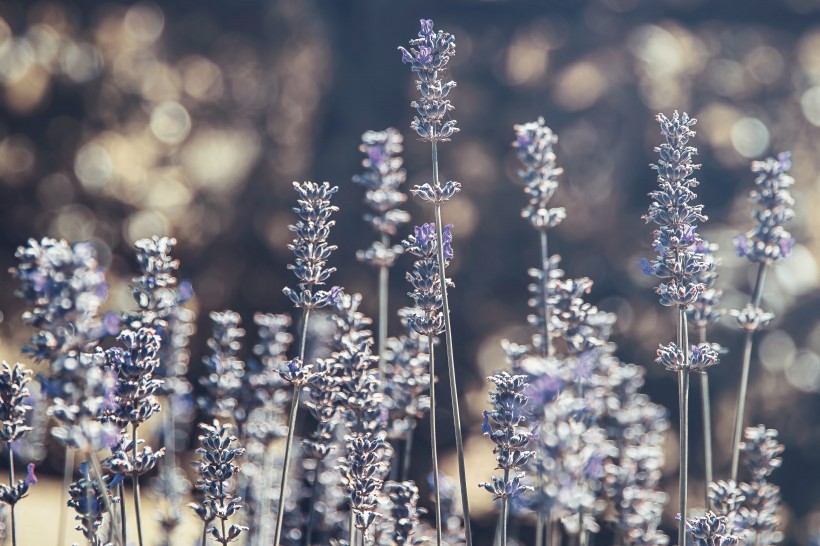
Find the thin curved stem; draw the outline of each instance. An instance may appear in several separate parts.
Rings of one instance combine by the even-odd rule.
[[[442,309],[445,326],[446,347],[451,399],[453,414],[461,496],[465,531],[466,546],[472,546],[472,538],[468,495],[467,490],[463,440],[455,368],[452,330],[446,278],[443,237],[443,225],[441,207],[441,203],[435,203],[435,222],[437,234],[438,266],[441,278],[442,301],[443,305]],[[434,183],[439,186],[438,160],[436,142],[432,140],[432,156],[434,176]]]
[[[436,546],[442,546],[442,522],[440,498],[439,473],[436,425],[435,367],[434,346],[434,335],[428,335],[429,357],[430,395],[430,419],[431,441],[433,468],[433,476],[436,531]]]
[[[542,356],[549,356],[552,352],[552,343],[550,329],[550,310],[548,300],[550,268],[550,264],[548,248],[548,236],[546,228],[540,229],[540,239],[542,270],[542,286],[543,308],[543,320],[544,318],[543,331],[544,341],[542,345]]]
[[[127,544],[126,522],[127,518],[125,498],[125,491],[124,486],[121,482],[118,486],[118,493],[120,500],[120,515],[121,529],[122,543]]]
[[[113,502],[105,485],[103,478],[101,466],[96,456],[92,451],[87,452],[87,461],[96,475],[103,499],[105,507],[111,519],[112,527],[117,518],[115,517],[116,513],[113,507]],[[123,541],[121,536],[116,529],[112,529],[112,534],[115,539],[117,546],[125,546],[125,542]],[[90,473],[85,477],[90,480]]]
[[[679,311],[678,322],[680,345],[683,355],[683,367],[679,373],[680,445],[679,502],[680,521],[678,531],[678,546],[686,546],[686,530],[688,495],[688,440],[689,382],[689,364],[688,329],[685,311],[682,307]]]
[[[201,541],[201,546],[206,546],[207,538],[207,530],[208,526],[207,522],[203,522],[203,531]]]
[[[711,412],[709,378],[707,373],[701,373],[701,396],[703,419],[704,453],[705,477],[706,484],[705,493],[705,505],[707,510],[711,510],[711,504],[708,493],[709,489],[709,484],[713,482],[713,448],[712,443]],[[699,343],[707,343],[706,328],[704,324],[699,327]]]
[[[138,475],[136,469],[132,475],[134,504],[138,537],[138,542],[139,546],[143,546],[143,538],[141,524],[141,518],[140,499]],[[138,443],[138,426],[135,422],[133,425],[133,455],[135,466],[137,461],[138,453],[137,449]]]
[[[71,484],[74,467],[74,449],[66,446],[65,451],[65,455],[63,479],[63,486],[61,490],[60,503],[58,530],[58,546],[63,546],[65,539],[65,532],[67,511],[64,509],[66,505],[66,494]]]
[[[748,388],[749,376],[752,352],[754,330],[748,330],[745,337],[740,387],[738,401],[736,411],[732,443],[732,454],[731,479],[737,481],[739,465],[739,455],[740,449],[739,445],[741,441],[742,435],[746,401]],[[759,265],[751,303],[755,308],[759,307],[762,295],[762,290],[765,279],[766,264],[761,262]]]
[[[507,546],[507,536],[508,514],[508,506],[509,500],[506,496],[502,498],[501,521],[501,527],[500,546]],[[504,483],[507,484],[509,479],[509,468],[504,468]]]
[[[8,443],[9,463],[9,480],[10,488],[15,488],[14,462],[13,446],[11,442]],[[17,546],[16,537],[15,505],[15,503],[10,503],[11,538],[13,546]]]
[[[292,398],[288,432],[286,441],[283,466],[282,476],[280,484],[279,499],[274,539],[274,546],[279,546],[280,544],[285,507],[285,493],[288,473],[290,465],[290,453],[293,441],[301,392],[301,388],[294,386],[294,390]],[[303,363],[305,354],[307,330],[310,312],[310,308],[304,308],[301,334],[299,358],[301,363]]]
[[[385,377],[386,368],[384,353],[386,344],[388,325],[389,268],[387,265],[381,265],[379,269],[379,302],[378,335],[379,371],[381,377]],[[386,249],[389,247],[390,242],[388,233],[382,233],[382,243]]]

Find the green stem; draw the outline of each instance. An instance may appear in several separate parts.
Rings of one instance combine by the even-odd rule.
[[[548,249],[548,236],[546,228],[540,229],[540,238],[542,269],[542,285],[543,307],[543,314],[544,322],[543,329],[544,341],[542,345],[542,356],[549,356],[552,352],[552,342],[550,332],[550,312],[548,300],[550,268],[549,254]]]
[[[740,449],[739,445],[741,441],[747,394],[753,342],[754,330],[748,330],[745,337],[740,388],[735,418],[732,445],[732,456],[731,479],[737,481],[739,462],[739,455]],[[759,265],[751,303],[755,308],[759,307],[761,299],[763,286],[765,278],[766,264],[762,261]]]
[[[290,463],[290,453],[293,441],[301,392],[301,388],[294,386],[294,390],[292,398],[288,432],[286,442],[282,475],[280,484],[279,499],[274,539],[274,546],[279,546],[281,538],[283,521],[285,509],[285,494],[287,479]],[[301,335],[299,357],[301,365],[304,365],[307,331],[310,312],[310,308],[305,308],[303,314],[302,330]]]
[[[441,283],[443,309],[442,309],[445,326],[445,330],[448,370],[450,383],[450,390],[453,414],[461,495],[465,532],[466,546],[472,546],[472,540],[470,516],[463,442],[455,368],[452,329],[447,288],[443,241],[443,225],[441,207],[441,203],[435,203],[435,221],[437,232],[437,239],[438,261]],[[439,186],[438,158],[436,142],[432,140],[432,157],[435,185]]]
[[[139,546],[143,546],[143,540],[141,524],[141,517],[140,500],[138,474],[136,469],[132,475],[134,504],[138,537],[138,542]],[[133,447],[132,447],[135,466],[138,456],[138,432],[137,434],[138,424],[132,424],[133,430]]]
[[[71,484],[74,466],[74,449],[66,446],[65,451],[65,456],[63,480],[63,486],[61,490],[60,501],[60,505],[58,529],[58,546],[63,546],[65,539],[65,531],[67,510],[64,509],[66,505],[66,494]]]
[[[442,522],[440,498],[439,471],[437,444],[436,422],[435,369],[434,340],[434,335],[428,335],[429,359],[430,391],[430,419],[431,441],[433,468],[433,475],[436,530],[436,546],[442,546]]]
[[[385,265],[381,265],[379,271],[379,307],[378,330],[378,341],[379,367],[380,377],[384,378],[386,373],[384,353],[386,344],[388,325],[388,306],[389,284],[389,267]],[[382,243],[386,249],[390,243],[388,233],[382,233]]]
[[[10,488],[15,488],[14,462],[13,446],[11,442],[8,443],[9,463],[9,480]],[[12,545],[17,546],[16,537],[15,505],[16,503],[10,503],[10,510],[11,532]]]
[[[711,418],[711,411],[709,381],[708,373],[701,373],[701,395],[703,418],[704,450],[705,472],[706,487],[705,492],[705,505],[707,510],[711,510],[711,504],[708,493],[709,489],[709,484],[713,482],[713,458],[712,441]],[[705,325],[699,326],[699,333],[700,343],[707,343],[706,329]]]
[[[680,427],[680,464],[679,487],[679,503],[680,519],[678,533],[678,546],[686,546],[686,530],[688,495],[688,422],[689,400],[689,371],[688,364],[689,360],[688,331],[685,309],[681,308],[679,312],[678,321],[684,365],[679,374]]]

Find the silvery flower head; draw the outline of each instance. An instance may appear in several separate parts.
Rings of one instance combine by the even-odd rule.
[[[726,528],[726,518],[722,516],[718,516],[708,510],[703,517],[695,518],[687,521],[686,525],[693,540],[696,546],[732,546],[741,543],[741,539],[738,537],[729,533]]]
[[[27,369],[20,363],[9,364],[3,360],[0,369],[0,442],[7,443],[14,442],[22,435],[31,429],[26,423],[26,415],[31,408],[27,403],[29,392],[27,385],[30,381],[31,371]]]
[[[332,253],[337,247],[327,242],[331,227],[335,225],[335,221],[330,219],[333,213],[338,211],[338,207],[330,205],[330,199],[339,188],[326,182],[319,184],[309,181],[292,183],[298,195],[298,206],[292,209],[300,217],[296,224],[288,227],[295,233],[295,240],[287,246],[295,254],[295,263],[287,266],[293,271],[298,280],[298,290],[287,287],[283,290],[297,308],[311,309],[326,306],[327,291],[315,290],[317,286],[323,286],[335,269],[326,267],[326,263]]]
[[[25,300],[30,309],[23,314],[23,321],[39,330],[24,349],[38,360],[54,363],[60,355],[72,350],[78,350],[104,333],[103,325],[98,315],[108,289],[102,268],[99,263],[93,246],[89,243],[78,243],[72,246],[63,240],[44,238],[40,241],[31,238],[25,246],[20,246],[15,254],[19,264],[10,271],[19,284],[14,294]]]
[[[403,243],[405,250],[417,257],[412,272],[408,272],[406,278],[414,289],[409,294],[415,301],[418,312],[408,319],[410,325],[419,334],[425,336],[434,336],[444,331],[444,323],[441,309],[443,305],[441,287],[441,277],[437,257],[437,241],[435,224],[430,223],[414,227],[414,235],[409,236]],[[453,259],[451,225],[443,226],[444,260],[449,260]]]
[[[360,149],[366,156],[362,162],[366,172],[353,176],[353,182],[366,188],[365,202],[374,212],[365,214],[364,218],[376,232],[384,236],[396,235],[398,228],[409,221],[410,217],[408,213],[397,208],[408,198],[400,189],[400,185],[406,180],[406,173],[402,166],[402,159],[399,155],[402,150],[402,136],[395,128],[389,128],[383,131],[368,131],[363,135]],[[357,259],[375,266],[392,266],[402,249],[400,246],[389,247],[380,241],[376,241],[366,250],[357,252]]]
[[[517,154],[524,167],[518,170],[518,175],[525,184],[525,191],[529,197],[528,205],[522,210],[522,217],[530,221],[533,227],[540,230],[556,227],[567,216],[564,207],[548,209],[548,204],[558,186],[557,178],[563,172],[563,168],[557,167],[554,146],[557,141],[557,137],[550,128],[546,126],[543,117],[536,121],[514,126],[516,138],[512,145],[517,149]]]
[[[391,537],[397,546],[415,544],[413,537],[416,528],[419,524],[419,516],[425,514],[425,508],[418,507],[419,495],[418,488],[413,481],[404,481],[402,482],[386,482],[385,487],[391,502],[391,509],[390,518],[393,524],[393,530]]]
[[[652,167],[657,173],[659,188],[649,194],[652,200],[648,213],[643,217],[647,223],[655,224],[653,247],[657,254],[656,260],[650,261],[644,258],[639,262],[645,274],[655,276],[662,280],[656,291],[660,295],[660,304],[687,309],[705,288],[699,277],[707,266],[702,253],[698,251],[698,244],[701,240],[697,232],[697,223],[707,219],[702,212],[703,206],[693,204],[696,194],[693,190],[699,182],[690,176],[701,166],[694,163],[693,158],[698,151],[688,143],[696,133],[690,129],[697,121],[685,114],[679,115],[676,111],[671,119],[661,114],[657,116],[665,142],[655,149],[661,158]]]
[[[341,461],[340,469],[346,485],[346,492],[351,509],[355,516],[355,526],[365,534],[376,517],[377,496],[383,485],[382,471],[385,464],[381,452],[385,444],[381,433],[366,432],[361,436],[349,437],[345,438],[347,449],[346,458]]]
[[[237,356],[245,330],[241,328],[241,318],[238,313],[228,310],[222,312],[210,312],[213,332],[207,343],[211,353],[203,358],[205,373],[199,380],[206,393],[198,399],[199,406],[211,416],[227,418],[235,411],[243,384],[243,379],[245,372],[245,363]]]
[[[495,384],[495,390],[489,394],[493,410],[484,412],[484,421],[482,427],[482,433],[497,445],[493,450],[498,464],[497,468],[505,471],[506,479],[494,476],[492,483],[482,483],[478,484],[492,494],[494,499],[513,499],[534,488],[522,483],[524,473],[509,475],[509,471],[523,468],[536,453],[525,449],[532,439],[530,432],[522,428],[527,420],[527,411],[525,407],[529,401],[525,392],[529,386],[526,381],[526,376],[520,375],[513,376],[506,372],[501,372],[487,379]]]
[[[435,31],[433,27],[433,21],[423,19],[418,37],[409,42],[412,47],[408,50],[400,46],[403,64],[410,64],[413,72],[418,75],[417,88],[421,96],[419,100],[410,104],[416,110],[418,114],[410,125],[424,141],[448,141],[454,132],[458,131],[455,120],[444,120],[448,113],[454,108],[448,99],[449,92],[457,85],[454,81],[444,82],[442,78],[450,59],[455,53],[455,37],[441,30]]]
[[[101,461],[101,466],[113,474],[135,475],[142,475],[154,469],[165,455],[165,447],[155,451],[149,446],[139,447],[146,442],[139,438],[135,447],[132,435],[126,430],[122,430],[116,444],[110,447],[112,455]]]
[[[175,238],[153,236],[152,238],[140,239],[134,244],[139,268],[141,274],[133,279],[131,290],[134,298],[148,323],[157,318],[163,318],[178,304],[180,297],[176,290],[177,280],[174,274],[179,267],[179,260],[172,258],[170,254],[176,244]]]
[[[116,373],[117,379],[115,394],[115,408],[106,412],[105,419],[110,420],[121,426],[129,424],[138,425],[149,419],[160,407],[156,394],[162,380],[154,378],[154,372],[158,365],[157,355],[160,345],[159,337],[152,328],[141,328],[137,331],[123,330],[117,339],[124,347],[115,346],[105,352],[106,366]]]
[[[231,426],[215,420],[210,424],[200,424],[201,433],[199,437],[201,447],[196,450],[201,458],[195,464],[200,475],[195,488],[203,494],[202,502],[190,504],[197,516],[207,524],[216,519],[222,520],[221,528],[214,526],[208,529],[208,533],[219,543],[225,544],[236,540],[247,527],[233,524],[225,530],[227,521],[243,508],[240,497],[236,496],[233,487],[234,478],[239,473],[239,466],[235,463],[245,452],[244,448],[236,446],[236,438],[231,433]]]
[[[778,433],[776,429],[767,429],[762,424],[755,427],[747,427],[744,432],[744,439],[740,445],[741,456],[745,465],[752,474],[753,480],[758,481],[765,480],[773,471],[781,466],[782,462],[780,456],[784,450],[784,446],[777,441]]]
[[[758,176],[755,181],[756,188],[749,196],[754,205],[753,213],[757,223],[753,229],[736,237],[734,241],[738,255],[756,263],[771,264],[779,262],[791,253],[794,243],[792,235],[784,229],[783,225],[794,217],[793,205],[794,200],[789,191],[794,182],[794,178],[787,174],[792,165],[790,152],[783,152],[775,158],[771,157],[763,161],[753,161],[751,171]]]
[[[676,343],[672,342],[667,345],[658,345],[656,363],[662,365],[668,370],[676,372],[686,369],[693,372],[703,372],[707,367],[715,365],[719,362],[719,346],[708,343],[704,343],[697,345],[692,345],[688,353],[685,357],[682,349]],[[687,361],[684,360],[688,357]]]
[[[718,277],[717,269],[719,262],[717,255],[719,248],[717,244],[703,240],[696,245],[696,250],[702,254],[705,268],[696,276],[696,280],[704,286],[703,290],[696,298],[686,312],[689,322],[697,327],[703,328],[718,321],[724,312],[719,306],[723,291],[715,288],[715,284]]]

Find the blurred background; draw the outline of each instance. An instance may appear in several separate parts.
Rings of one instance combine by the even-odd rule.
[[[752,225],[747,194],[753,185],[749,161],[785,150],[793,151],[797,218],[789,227],[798,241],[794,253],[769,276],[762,302],[778,319],[757,338],[747,422],[777,428],[786,447],[783,467],[772,476],[783,492],[785,544],[805,544],[820,532],[820,279],[820,214],[820,0],[701,0],[379,1],[205,0],[156,3],[70,1],[44,2],[5,0],[0,5],[0,267],[11,267],[15,248],[31,236],[94,241],[109,269],[111,310],[133,308],[127,285],[136,268],[130,246],[136,239],[154,234],[176,236],[182,276],[193,283],[200,330],[193,342],[191,377],[196,377],[208,332],[207,310],[235,309],[249,322],[254,311],[290,312],[281,287],[295,283],[288,270],[293,180],[328,180],[339,186],[334,283],[365,294],[365,311],[376,315],[375,272],[355,260],[355,251],[368,246],[373,234],[361,219],[363,190],[350,182],[360,168],[359,138],[364,131],[392,126],[404,132],[408,186],[430,180],[429,146],[409,134],[415,80],[395,49],[417,35],[419,18],[431,18],[458,39],[451,75],[459,84],[451,96],[461,132],[440,148],[442,176],[463,183],[463,193],[444,207],[456,237],[451,298],[469,458],[477,483],[492,464],[491,444],[480,436],[480,411],[486,406],[486,374],[505,366],[499,341],[527,339],[527,269],[538,262],[537,236],[518,215],[526,199],[515,179],[512,125],[543,117],[559,135],[558,162],[566,170],[554,202],[567,208],[568,219],[550,235],[568,276],[590,276],[595,282],[590,301],[618,315],[619,356],[648,367],[647,393],[676,412],[675,376],[653,366],[654,349],[674,332],[674,313],[661,307],[635,261],[651,253],[651,229],[640,220],[656,178],[648,167],[660,137],[654,113],[684,110],[697,118],[701,197],[710,218],[702,233],[721,246],[720,285],[727,309],[746,303],[755,268],[735,256],[730,239]],[[713,337],[730,351],[712,374],[719,479],[726,479],[742,338],[729,317]],[[29,335],[10,279],[0,285],[0,347],[4,359],[24,359],[19,348]],[[699,402],[692,401],[693,505],[703,497]],[[405,256],[393,271],[391,310],[410,303],[402,274],[411,261]],[[479,529],[495,525],[489,496],[475,488],[474,512]],[[439,429],[444,450],[453,451],[451,417],[443,407]],[[675,449],[669,449],[666,486],[673,499],[677,486]],[[431,220],[430,210],[410,202],[415,224]],[[61,473],[62,462],[43,463],[42,476]],[[420,482],[428,470],[420,460],[413,473]]]

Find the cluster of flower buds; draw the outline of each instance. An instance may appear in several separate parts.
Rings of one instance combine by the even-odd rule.
[[[510,472],[521,470],[536,453],[526,449],[531,440],[530,432],[521,429],[527,421],[527,411],[524,407],[529,403],[525,391],[529,386],[524,375],[513,376],[506,372],[501,372],[487,379],[495,384],[495,390],[489,394],[493,410],[484,412],[484,421],[482,427],[482,433],[497,445],[493,450],[498,464],[497,468],[504,471],[504,477],[493,477],[492,483],[482,483],[478,484],[493,495],[495,499],[513,499],[534,488],[522,483],[523,473],[510,474]]]
[[[202,459],[196,463],[199,476],[196,487],[203,495],[203,501],[190,504],[197,516],[207,525],[216,519],[222,520],[222,530],[231,517],[242,509],[241,499],[232,492],[232,479],[239,473],[239,466],[234,462],[246,451],[242,448],[234,446],[237,439],[230,432],[231,426],[214,420],[212,424],[200,423],[202,433],[199,437],[201,447],[196,450]],[[236,540],[247,527],[231,524],[224,533],[217,525],[206,530],[219,543],[225,545]]]
[[[687,356],[676,343],[670,343],[667,345],[658,345],[656,363],[671,371],[676,372],[686,369],[693,372],[702,372],[708,367],[717,364],[719,360],[719,347],[709,343],[702,343],[698,345],[692,345]]]
[[[701,240],[696,249],[703,257],[705,268],[696,275],[696,281],[703,285],[703,290],[692,303],[686,312],[688,321],[694,326],[704,330],[710,324],[716,323],[724,313],[719,306],[723,291],[714,287],[718,277],[717,268],[719,264],[719,260],[716,255],[719,248],[717,244],[711,243],[705,240]]]
[[[337,247],[327,242],[331,227],[336,223],[330,218],[339,208],[330,204],[330,199],[339,188],[326,182],[319,184],[309,181],[293,183],[294,187],[298,194],[298,206],[293,209],[300,219],[296,224],[289,227],[295,234],[295,240],[287,246],[295,255],[295,264],[288,265],[299,281],[297,290],[287,287],[283,290],[297,308],[311,309],[326,306],[327,293],[321,290],[313,291],[316,287],[324,285],[336,268],[326,268],[326,263],[332,253]]]
[[[717,515],[708,510],[704,516],[692,519],[687,521],[686,525],[694,542],[695,546],[733,546],[740,543],[743,543],[739,537],[731,534],[727,530],[726,517]]]
[[[123,330],[117,338],[124,347],[115,346],[105,351],[105,365],[116,374],[117,380],[114,396],[115,407],[107,412],[103,419],[112,421],[123,427],[129,424],[136,426],[146,421],[161,408],[155,394],[163,380],[154,378],[154,373],[158,365],[157,355],[160,347],[160,338],[152,328],[141,328],[137,331]]]
[[[702,212],[703,206],[691,203],[698,197],[693,190],[698,184],[698,180],[689,177],[701,166],[692,161],[698,150],[688,144],[695,132],[690,129],[697,121],[685,114],[679,115],[676,111],[671,119],[662,114],[657,116],[665,142],[655,149],[661,158],[651,167],[656,171],[659,188],[649,194],[652,200],[648,213],[643,217],[647,223],[653,223],[659,227],[655,228],[653,247],[658,256],[651,262],[644,258],[640,262],[644,274],[655,276],[663,280],[656,290],[662,305],[687,309],[706,288],[700,280],[701,273],[708,268],[703,255],[699,250],[701,241],[697,232],[697,223],[707,219]]]
[[[418,507],[419,495],[418,488],[413,481],[404,481],[402,482],[387,482],[384,489],[388,492],[391,503],[391,509],[389,518],[393,526],[391,537],[397,546],[416,544],[414,540],[414,534],[419,524],[419,516],[425,514],[425,508]]]
[[[0,369],[0,443],[10,443],[15,441],[31,429],[26,423],[26,416],[31,407],[28,403],[30,394],[27,386],[30,380],[31,372],[20,363],[9,364],[3,360]]]
[[[395,128],[389,128],[383,131],[369,131],[363,134],[360,149],[366,156],[362,163],[366,172],[353,176],[353,182],[366,187],[365,201],[373,212],[365,214],[364,218],[382,237],[382,241],[375,241],[368,249],[358,251],[356,255],[358,260],[377,267],[391,267],[402,250],[400,245],[388,246],[387,237],[396,235],[398,228],[410,221],[410,214],[397,208],[408,199],[399,188],[406,178],[406,173],[402,166],[402,159],[399,155],[402,151],[402,136]]]
[[[549,203],[558,186],[557,178],[564,170],[556,165],[556,156],[553,149],[558,137],[546,124],[542,117],[536,121],[514,126],[516,138],[512,145],[517,149],[517,154],[524,167],[518,171],[518,175],[525,184],[525,191],[529,197],[529,201],[522,211],[522,215],[536,230],[546,230],[557,226],[566,218],[566,212],[563,207],[549,208]]]
[[[444,82],[442,78],[450,59],[455,53],[455,37],[441,30],[435,32],[432,20],[420,20],[421,28],[417,39],[410,40],[410,51],[403,47],[398,47],[402,55],[402,63],[411,65],[411,70],[418,75],[417,88],[421,96],[419,100],[410,104],[416,110],[418,114],[410,125],[424,141],[448,141],[453,134],[458,131],[455,120],[444,120],[448,113],[454,108],[448,99],[449,92],[457,85],[454,81]]]
[[[219,418],[229,418],[237,409],[245,372],[245,364],[237,355],[241,346],[241,341],[246,331],[240,327],[241,318],[238,313],[229,310],[222,312],[212,312],[210,316],[213,330],[212,337],[208,339],[209,354],[202,359],[205,370],[199,381],[206,393],[198,399],[199,407],[209,415]]]
[[[122,474],[111,477],[103,476],[102,481],[90,475],[88,462],[82,462],[79,468],[80,478],[69,486],[69,499],[67,504],[77,512],[75,518],[79,523],[77,528],[87,540],[91,546],[105,546],[111,543],[102,536],[103,519],[106,512],[106,504],[119,502],[119,498],[112,495],[118,485],[122,483]]]
[[[346,442],[347,456],[342,461],[340,467],[346,486],[346,493],[349,500],[351,509],[355,516],[355,526],[365,534],[376,517],[377,495],[383,484],[384,465],[383,450],[385,446],[382,433],[365,432],[364,434],[344,438]]]
[[[435,224],[425,224],[414,227],[414,235],[410,235],[403,243],[406,251],[416,256],[412,272],[408,272],[406,276],[413,289],[409,294],[415,302],[416,306],[414,314],[408,318],[409,325],[421,336],[435,336],[444,331],[444,321],[441,309],[443,305],[442,296],[441,276],[437,259],[437,241]],[[452,242],[452,226],[448,225],[443,227],[444,260],[449,260],[453,259]]]
[[[794,217],[793,206],[795,202],[788,189],[794,184],[794,178],[787,174],[792,165],[790,152],[783,152],[775,158],[771,157],[765,160],[752,162],[751,171],[758,176],[755,181],[757,188],[749,194],[754,206],[754,216],[757,222],[754,228],[745,234],[738,235],[734,241],[737,254],[755,263],[772,264],[779,262],[791,253],[794,243],[792,235],[782,226]]]

